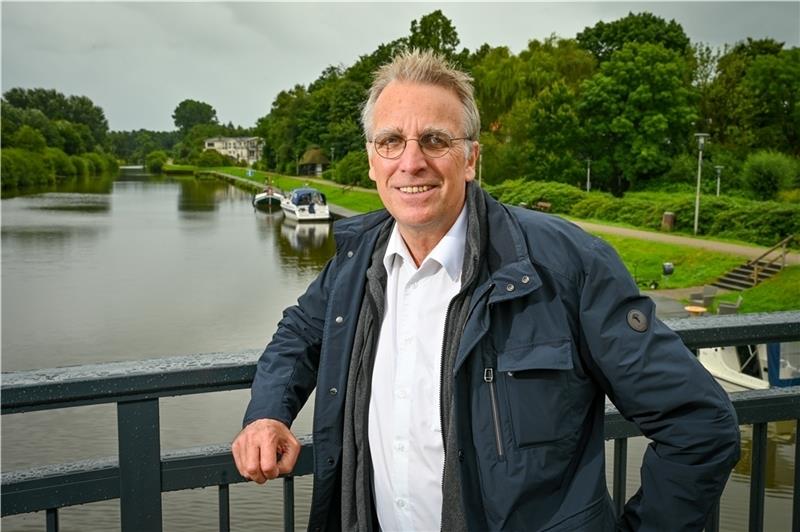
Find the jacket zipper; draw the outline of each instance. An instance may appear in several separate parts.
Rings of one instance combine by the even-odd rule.
[[[497,399],[496,386],[494,378],[494,369],[490,367],[484,369],[484,381],[488,384],[489,388],[493,425],[498,458],[501,462],[505,460],[505,456],[502,443],[502,437],[499,416],[498,403]]]

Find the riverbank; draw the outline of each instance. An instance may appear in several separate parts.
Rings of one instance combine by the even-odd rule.
[[[737,264],[764,254],[767,248],[650,231],[571,219],[585,230],[611,241],[631,273],[638,279],[657,279],[664,290],[651,291],[647,293],[661,301],[660,306],[669,308],[668,314],[673,317],[685,315],[686,293],[702,291],[702,284],[709,284]],[[285,190],[312,185],[326,195],[332,210],[337,216],[347,217],[383,207],[376,191],[359,187],[347,187],[314,177],[295,178],[272,173],[235,167],[207,169],[201,172],[227,180],[252,192],[262,191],[266,181],[276,188]],[[720,293],[719,301],[733,301],[741,294],[744,300],[740,312],[759,312],[797,309],[800,298],[800,287],[795,286],[800,266],[786,269],[768,282],[742,292]],[[660,271],[662,262],[672,262],[680,273],[669,279],[661,278]],[[649,243],[646,254],[641,252],[641,245],[620,246],[619,239],[637,240]],[[800,254],[789,253],[786,260],[788,265],[800,265]],[[687,270],[692,272],[684,282],[680,279]],[[659,253],[654,252],[655,247],[668,248]],[[635,252],[627,250],[640,248]],[[701,254],[699,263],[696,257]]]

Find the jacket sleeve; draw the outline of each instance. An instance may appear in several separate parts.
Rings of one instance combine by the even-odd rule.
[[[258,361],[251,391],[251,399],[245,413],[243,425],[265,418],[277,419],[290,426],[314,388],[319,361],[328,297],[332,283],[335,257],[326,264],[321,273],[298,300],[297,304],[286,309],[273,337]]]
[[[613,249],[599,239],[593,239],[588,251],[580,296],[580,320],[584,346],[588,347],[589,357],[583,357],[611,400],[625,418],[634,422],[651,441],[645,453],[641,469],[641,487],[627,503],[618,523],[622,530],[701,530],[711,507],[721,494],[729,474],[739,457],[739,431],[735,412],[727,395],[673,331],[656,318],[654,302],[641,294]]]

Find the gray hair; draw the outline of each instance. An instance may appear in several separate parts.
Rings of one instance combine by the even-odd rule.
[[[480,118],[474,96],[471,76],[455,68],[443,57],[429,50],[410,49],[395,56],[391,62],[382,66],[376,71],[374,80],[370,88],[368,98],[362,109],[361,118],[363,130],[369,141],[372,136],[374,105],[382,92],[392,81],[426,84],[443,88],[455,92],[463,107],[464,136],[474,141],[478,141],[480,130]],[[468,154],[472,146],[468,143]]]

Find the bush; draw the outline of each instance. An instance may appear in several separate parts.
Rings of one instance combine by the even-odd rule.
[[[230,157],[224,155],[213,149],[209,149],[202,152],[194,158],[194,165],[201,167],[212,167],[235,166],[236,162]]]
[[[599,192],[585,193],[571,186],[554,183],[528,182],[520,179],[486,187],[489,193],[506,203],[516,205],[523,203],[530,206],[539,201],[549,201],[553,212],[564,213],[580,218],[628,224],[633,226],[658,230],[664,211],[670,211],[676,213],[675,232],[693,233],[695,197],[693,193],[629,192],[623,199]],[[730,196],[703,195],[701,199],[699,230],[701,234],[741,240],[763,245],[771,245],[791,234],[800,234],[800,205],[774,202],[765,202]]]
[[[352,151],[336,162],[333,168],[325,172],[324,177],[332,179],[334,182],[347,185],[353,185],[370,188],[375,188],[375,184],[369,177],[369,165],[367,156],[364,151],[359,150],[357,151]]]
[[[86,161],[82,157],[78,155],[71,155],[70,160],[75,168],[76,172],[76,177],[86,177],[88,174],[88,170]]]
[[[530,207],[541,201],[551,203],[551,212],[568,213],[573,205],[587,196],[585,192],[571,185],[552,182],[530,181],[524,179],[506,180],[498,185],[483,185],[489,193],[500,201],[512,205],[518,205],[523,204]]]
[[[48,184],[54,181],[53,173],[43,154],[17,148],[5,148],[0,153],[2,170],[0,177],[3,188],[27,187],[27,186]]]
[[[46,148],[45,153],[45,159],[48,163],[56,177],[75,177],[77,173],[75,165],[69,156],[61,150],[57,148]]]
[[[166,152],[162,150],[158,150],[148,153],[145,160],[146,169],[151,173],[156,174],[162,173],[164,166],[169,158]]]
[[[23,125],[11,136],[10,143],[11,146],[33,152],[43,153],[47,145],[44,136],[37,130],[27,125]]]
[[[91,162],[91,166],[87,165],[89,168],[89,174],[93,176],[99,176],[107,172],[108,172],[108,164],[105,157],[95,152],[88,152],[82,155],[82,156],[86,161]]]
[[[797,178],[797,161],[782,153],[767,151],[760,151],[748,156],[742,169],[742,177],[748,188],[757,199],[768,200],[775,198],[779,190],[792,188]]]

